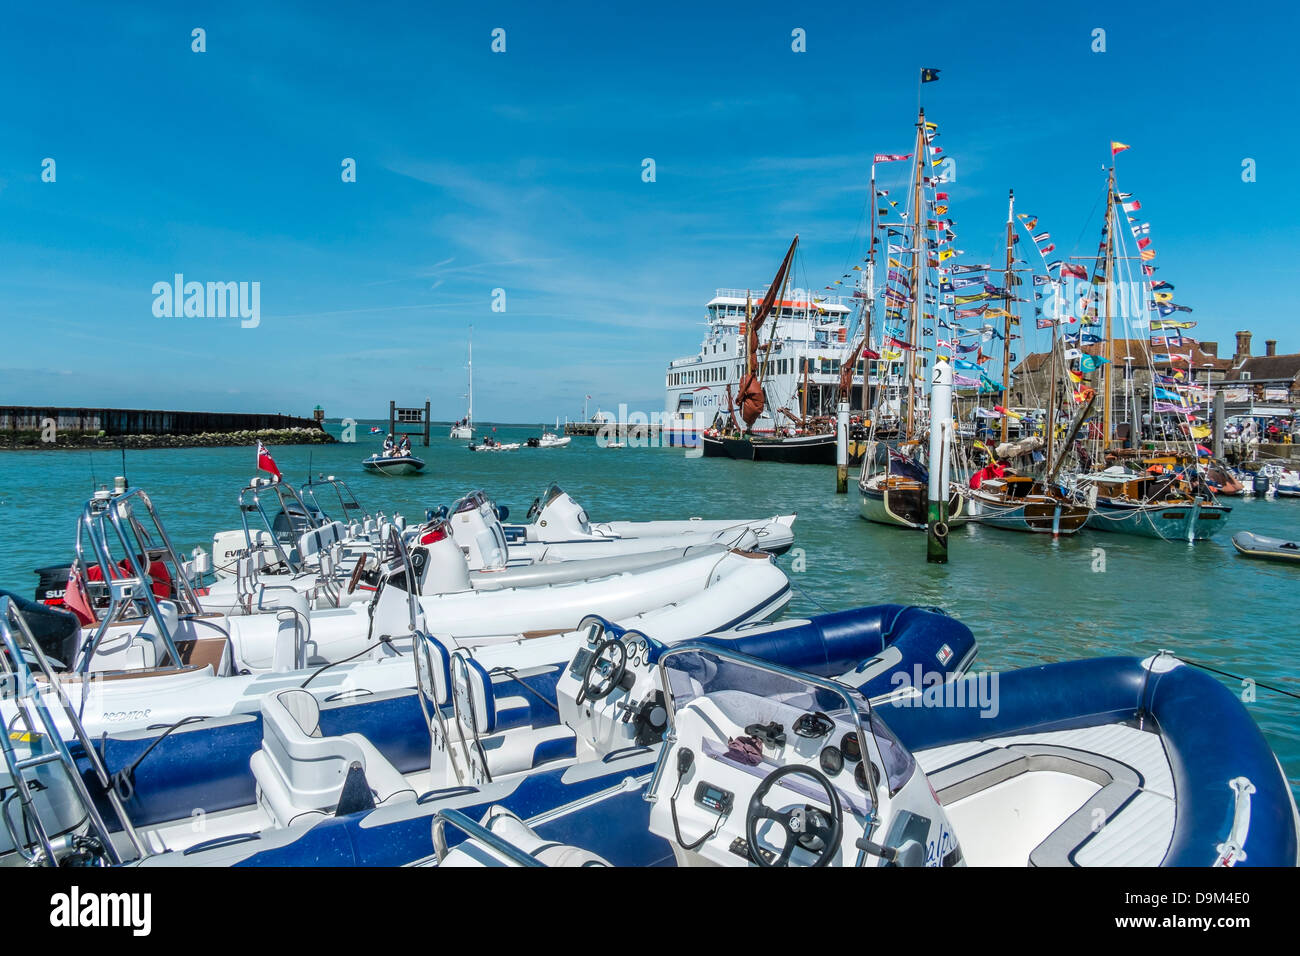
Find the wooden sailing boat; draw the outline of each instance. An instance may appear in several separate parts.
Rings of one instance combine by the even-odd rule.
[[[1140,462],[1147,470],[1133,471],[1118,463],[1101,471],[1076,475],[1076,494],[1093,508],[1086,526],[1094,530],[1189,542],[1210,538],[1224,527],[1232,508],[1218,503],[1200,472],[1194,447],[1189,454],[1193,463],[1187,480],[1171,472],[1160,459]],[[1106,213],[1103,229],[1102,253],[1098,258],[1104,295],[1104,360],[1102,364],[1102,418],[1097,458],[1104,462],[1111,460],[1114,441],[1112,422],[1112,370],[1115,360],[1113,331],[1115,275],[1124,258],[1118,244],[1120,222],[1118,212],[1122,207],[1116,185],[1114,163],[1108,169]],[[1149,286],[1144,281],[1142,300],[1148,302]]]
[[[1090,511],[1087,505],[1068,495],[1052,482],[1014,474],[985,478],[978,471],[962,494],[967,500],[970,519],[989,526],[1010,530],[1058,535],[1076,533],[1086,524]],[[1004,321],[1002,395],[1003,409],[1008,406],[1011,356],[1010,349],[1016,318],[1012,309],[1015,302],[1014,287],[1018,282],[1014,265],[1014,191],[1010,192],[1008,209],[1002,316]],[[1013,448],[1008,441],[1008,415],[1004,410],[1001,422],[1001,439],[996,452],[1000,457]],[[1051,469],[1051,448],[1054,429],[1054,410],[1049,414],[1045,437],[1049,474]],[[1036,451],[1035,440],[1015,443],[1029,453]],[[1049,382],[1049,389],[1054,390],[1055,382]]]
[[[774,334],[777,321],[772,312],[779,316],[799,239],[796,234],[779,269],[757,310],[746,316],[745,371],[738,385],[729,426],[735,426],[734,414],[738,411],[743,427],[716,434],[704,433],[701,437],[704,457],[726,457],[738,460],[771,461],[798,464],[835,464],[836,436],[833,431],[789,436],[758,436],[751,429],[768,404],[764,383],[771,346],[771,335],[766,346],[760,344],[760,332],[770,317]],[[801,413],[799,425],[807,421]]]
[[[924,171],[928,156],[925,116],[922,108],[918,114],[911,203],[911,267],[909,279],[910,303],[908,331],[908,346],[905,350],[905,413],[901,440],[887,442],[877,434],[884,389],[878,388],[876,405],[859,475],[860,515],[868,521],[919,530],[927,529],[929,469],[916,458],[924,447],[917,430],[915,360],[920,338],[920,305],[925,289],[924,266],[927,240],[923,230]],[[949,527],[961,524],[965,519],[965,501],[954,488],[949,499]],[[875,247],[875,177],[873,164],[872,178],[872,255]]]

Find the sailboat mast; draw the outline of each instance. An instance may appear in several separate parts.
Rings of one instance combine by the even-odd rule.
[[[1057,337],[1059,325],[1053,318],[1052,329],[1051,354],[1049,368],[1047,408],[1047,418],[1045,426],[1046,458],[1044,468],[1046,473],[1051,475],[1056,420],[1057,360]]]
[[[1108,173],[1106,217],[1104,226],[1105,236],[1104,284],[1105,294],[1105,361],[1103,365],[1103,402],[1102,453],[1109,449],[1111,442],[1112,389],[1111,372],[1113,365],[1114,352],[1112,332],[1112,285],[1114,250],[1114,231],[1112,224],[1114,213],[1115,184],[1113,164]]]
[[[1012,297],[1014,232],[1014,190],[1009,190],[1008,218],[1006,224],[1006,264],[1004,276],[1004,292],[1003,307],[1004,317],[1002,393],[1003,412],[1001,422],[1001,442],[1006,443],[1009,437],[1008,432],[1009,386],[1011,354],[1010,349],[1012,330],[1012,315],[1011,311]]]
[[[468,424],[472,425],[473,421],[473,382],[472,359],[472,327],[471,334],[468,346],[468,401],[467,414]]]
[[[906,350],[906,375],[907,401],[906,435],[910,438],[914,431],[915,361],[919,339],[919,314],[921,295],[921,274],[924,237],[921,210],[923,180],[922,176],[925,160],[924,111],[922,107],[918,112],[912,204],[912,270],[910,288],[911,304],[908,335],[910,348]]]

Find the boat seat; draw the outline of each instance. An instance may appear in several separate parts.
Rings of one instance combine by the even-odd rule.
[[[417,651],[421,646],[425,652],[418,654],[416,662],[420,680],[419,684],[421,691],[429,703],[441,707],[449,706],[450,668],[451,654],[444,643],[439,639],[430,635],[416,635]]]
[[[127,651],[127,657],[132,663],[127,666],[149,668],[165,662],[175,665],[181,665],[181,661],[169,660],[169,652],[161,629],[153,616],[149,615],[145,617],[135,635],[130,639]],[[173,601],[158,600],[158,607],[160,615],[168,633],[176,640],[179,615],[177,606]]]
[[[1101,830],[1097,823],[1108,823],[1143,790],[1143,780],[1131,766],[1098,754],[1062,746],[1014,744],[1005,747],[988,750],[929,774],[928,779],[941,804],[945,806],[1026,773],[1043,771],[1075,775],[1096,784],[1101,788],[1069,815],[1030,852],[1028,863],[1032,866],[1075,866],[1074,855]]]
[[[489,773],[493,779],[534,770],[548,763],[576,759],[576,733],[569,727],[559,724],[542,728],[508,731],[493,736],[480,738],[480,743]]]
[[[610,867],[611,863],[596,854],[578,847],[544,839],[512,812],[501,805],[493,805],[479,823],[490,831],[548,867]],[[449,852],[439,865],[451,867],[483,867],[507,865],[505,860],[489,847],[470,837]]]
[[[510,678],[503,675],[497,683],[485,668],[465,651],[457,650],[450,657],[451,690],[455,729],[463,738],[478,743],[472,750],[474,760],[484,764],[475,771],[478,777],[484,769],[491,778],[528,771],[547,763],[576,758],[576,735],[572,729],[558,722],[558,713],[535,701]]]
[[[299,537],[297,548],[299,554],[303,560],[308,559],[328,550],[334,543],[340,541],[345,534],[345,529],[341,522],[335,521],[320,527],[306,532]]]
[[[534,699],[507,677],[496,683],[482,664],[463,650],[458,650],[450,658],[451,691],[457,720],[464,734],[486,736],[512,730],[535,727],[542,716],[534,708]],[[548,724],[559,718],[547,707],[545,720]]]
[[[264,696],[262,701],[263,745],[249,761],[257,786],[258,800],[281,828],[312,822],[334,814],[351,767],[359,766],[376,805],[416,799],[416,792],[394,766],[366,738],[356,733],[324,738],[320,733],[320,704],[310,692],[295,688]]]

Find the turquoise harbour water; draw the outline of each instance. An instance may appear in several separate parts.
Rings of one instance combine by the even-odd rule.
[[[834,495],[834,468],[685,458],[681,448],[603,449],[590,438],[575,438],[567,448],[472,454],[438,427],[429,449],[415,448],[429,463],[423,475],[398,478],[366,474],[359,462],[381,444],[361,426],[357,444],[277,447],[271,450],[285,477],[299,485],[308,471],[344,476],[365,507],[421,520],[425,511],[480,486],[521,522],[530,503],[552,479],[583,503],[594,520],[700,517],[739,518],[797,512],[795,551],[779,559],[795,587],[792,616],[887,601],[941,606],[968,624],[981,642],[977,669],[999,670],[1088,656],[1149,653],[1162,647],[1238,676],[1300,692],[1296,615],[1300,569],[1238,557],[1228,538],[1241,530],[1300,539],[1300,501],[1238,501],[1221,538],[1192,545],[1086,531],[1058,540],[970,526],[953,531],[949,565],[927,565],[924,535],[870,524],[859,518],[855,478],[847,495]],[[123,470],[117,451],[0,452],[0,586],[30,596],[36,582],[33,567],[70,561],[75,523],[95,477],[101,485]],[[149,491],[175,543],[187,553],[197,544],[210,549],[213,530],[238,527],[237,493],[255,466],[253,448],[127,451],[126,464],[131,485]],[[1300,782],[1300,701],[1260,688],[1249,709],[1278,754],[1294,789]],[[539,430],[500,426],[498,439],[522,442]]]

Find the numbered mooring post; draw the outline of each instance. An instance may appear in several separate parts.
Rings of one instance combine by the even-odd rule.
[[[843,494],[847,492],[848,478],[849,403],[845,401],[840,401],[837,408],[836,475],[836,494]]]
[[[1214,393],[1213,404],[1212,445],[1212,454],[1215,460],[1221,460],[1223,456],[1225,407],[1224,391],[1220,389]]]
[[[389,434],[396,435],[396,426],[400,424],[405,425],[415,424],[423,426],[422,440],[425,447],[429,447],[431,420],[431,401],[427,399],[423,409],[398,407],[390,399]]]
[[[947,361],[941,359],[936,362],[933,374],[930,402],[930,437],[927,536],[927,561],[931,563],[948,563],[948,517],[949,479],[948,468],[949,446],[952,429],[952,369]]]

